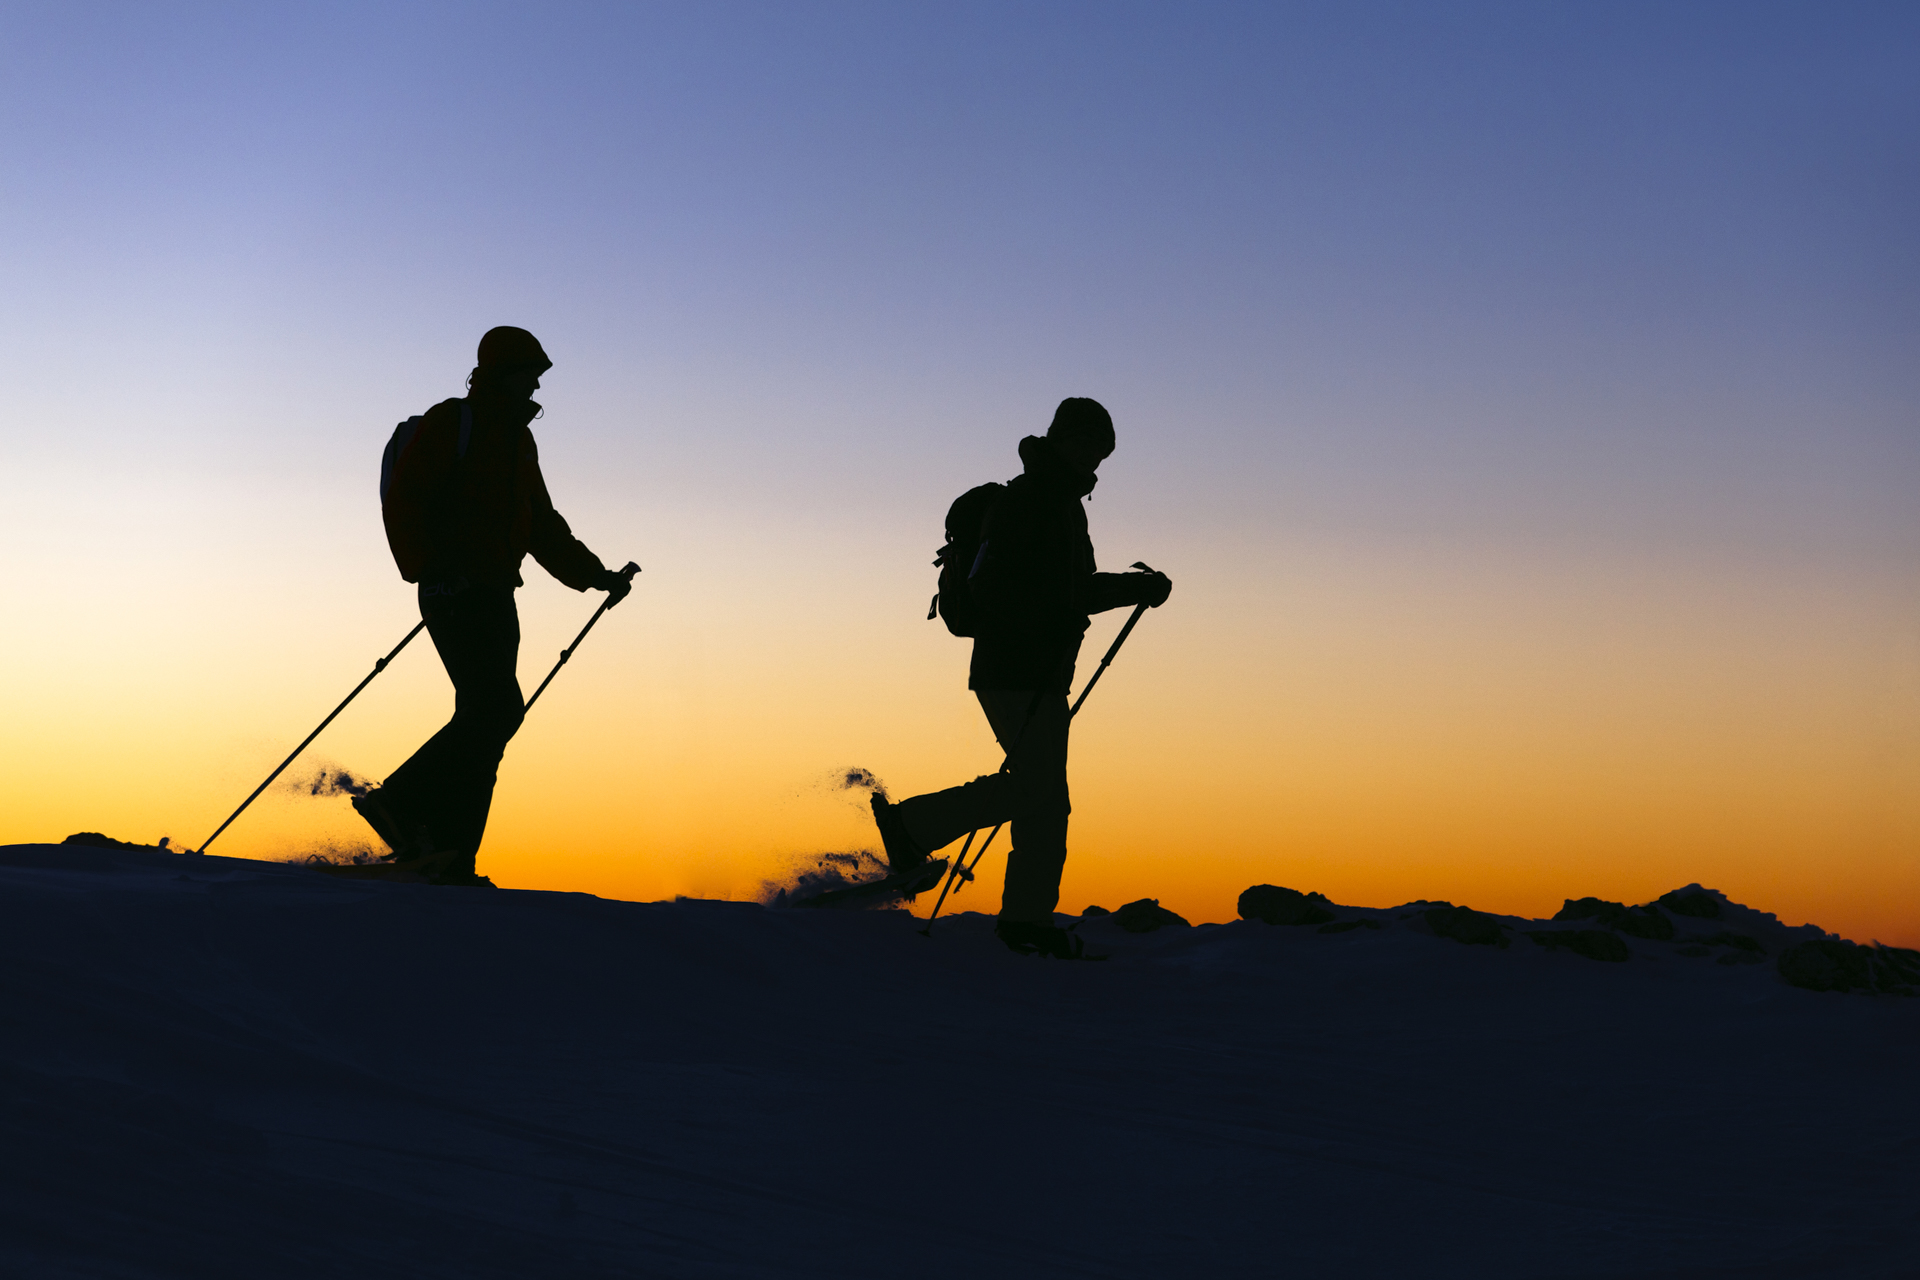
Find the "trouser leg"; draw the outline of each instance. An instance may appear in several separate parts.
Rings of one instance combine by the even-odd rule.
[[[1019,785],[1011,769],[981,776],[969,782],[937,792],[927,793],[897,802],[896,809],[908,835],[917,848],[931,855],[974,830],[994,827],[1013,819],[1018,803]],[[990,691],[977,694],[1004,752],[1020,741],[1026,716],[1041,706],[1033,691]]]
[[[928,793],[898,802],[897,810],[909,837],[917,848],[932,854],[977,829],[989,828],[1007,821],[1013,815],[1015,786],[1009,773],[996,773],[982,776],[964,784],[938,792]]]
[[[1007,776],[1013,780],[1012,829],[1000,918],[1033,923],[1050,923],[1057,903],[1066,853],[1066,836],[1071,808],[1067,777],[1069,713],[1065,693],[1046,693],[1036,700],[1033,692],[989,690],[977,693],[1000,742],[1013,756]]]
[[[381,789],[382,802],[403,821],[426,825],[437,851],[474,855],[484,834],[500,758],[523,718],[523,699],[516,675],[519,628],[512,592],[508,589],[472,588],[449,600],[436,601],[423,612],[433,641],[455,689],[455,710],[452,719],[389,777]]]
[[[983,690],[976,693],[1000,744],[1010,757],[1007,769],[940,792],[929,793],[899,802],[898,811],[915,846],[932,853],[973,831],[1012,821],[1012,841],[1001,913],[1004,918],[1049,923],[1057,901],[1064,860],[1070,802],[1066,774],[1068,711],[1066,695],[1013,690]]]

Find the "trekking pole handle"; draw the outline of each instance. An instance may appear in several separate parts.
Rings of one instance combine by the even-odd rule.
[[[610,598],[603,602],[592,618],[571,646],[561,651],[559,662],[562,666],[569,660],[586,633],[604,612],[613,606],[614,601]],[[634,576],[641,572],[641,567],[630,561],[617,575],[630,584]]]

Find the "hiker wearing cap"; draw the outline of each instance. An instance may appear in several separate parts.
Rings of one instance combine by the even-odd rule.
[[[629,579],[607,568],[572,532],[547,493],[529,424],[542,408],[531,398],[552,363],[532,333],[503,325],[483,335],[466,397],[442,401],[412,422],[410,438],[397,431],[382,486],[383,517],[389,544],[403,580],[416,584],[420,611],[456,692],[454,717],[373,791],[352,801],[400,862],[439,882],[480,883],[473,863],[484,832],[500,758],[523,718],[523,699],[516,675],[519,628],[514,598],[524,557],[530,554],[555,578],[576,590],[606,590],[613,604],[629,591]]]
[[[1096,470],[1116,447],[1112,419],[1094,399],[1074,397],[1062,401],[1045,436],[1026,436],[1018,447],[1025,472],[1005,485],[983,485],[960,498],[950,511],[937,608],[955,634],[974,637],[969,682],[1008,760],[1001,771],[953,788],[892,803],[876,792],[872,805],[892,873],[907,876],[909,893],[937,882],[942,863],[929,863],[930,855],[972,831],[1012,820],[1013,833],[996,933],[1014,950],[1066,957],[1078,954],[1077,941],[1052,922],[1064,866],[1070,805],[1067,777],[1068,693],[1090,614],[1126,605],[1159,606],[1171,593],[1171,580],[1159,573],[1098,573],[1082,501],[1097,484]],[[910,882],[915,868],[925,866],[932,873],[926,886]]]

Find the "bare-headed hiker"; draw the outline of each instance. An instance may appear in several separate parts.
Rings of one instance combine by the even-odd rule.
[[[481,337],[467,397],[445,400],[396,430],[381,480],[383,516],[389,544],[403,579],[417,584],[420,612],[455,690],[454,716],[376,789],[352,803],[392,851],[395,862],[439,884],[488,884],[474,870],[502,754],[523,718],[523,698],[516,674],[519,628],[514,595],[524,557],[530,553],[555,578],[576,590],[605,590],[614,604],[630,590],[630,578],[610,569],[573,534],[548,495],[529,424],[542,407],[531,398],[552,363],[531,332],[503,325]]]
[[[974,637],[969,682],[1008,761],[1002,771],[950,789],[891,803],[876,793],[872,804],[892,873],[909,876],[909,892],[936,884],[941,866],[929,856],[970,832],[1011,820],[1012,838],[996,934],[1014,950],[1071,959],[1080,953],[1079,939],[1053,923],[1065,858],[1070,807],[1067,776],[1069,713],[1067,695],[1090,614],[1126,605],[1160,605],[1171,592],[1171,580],[1156,572],[1098,573],[1082,501],[1095,487],[1097,468],[1116,448],[1112,419],[1097,401],[1076,396],[1061,403],[1045,436],[1028,436],[1018,446],[1025,472],[1004,486],[984,485],[960,497],[949,513],[938,604],[954,634]],[[911,879],[914,867],[930,869],[924,885]]]

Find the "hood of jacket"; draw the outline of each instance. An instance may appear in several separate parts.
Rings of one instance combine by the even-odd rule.
[[[542,409],[540,404],[530,399],[520,399],[477,391],[470,393],[468,399],[476,411],[507,422],[515,426],[526,426],[539,415]]]
[[[1069,465],[1060,455],[1051,441],[1042,436],[1027,436],[1019,443],[1019,454],[1027,477],[1033,482],[1068,494],[1077,499],[1087,497],[1096,486],[1098,477],[1095,473],[1081,471]]]

